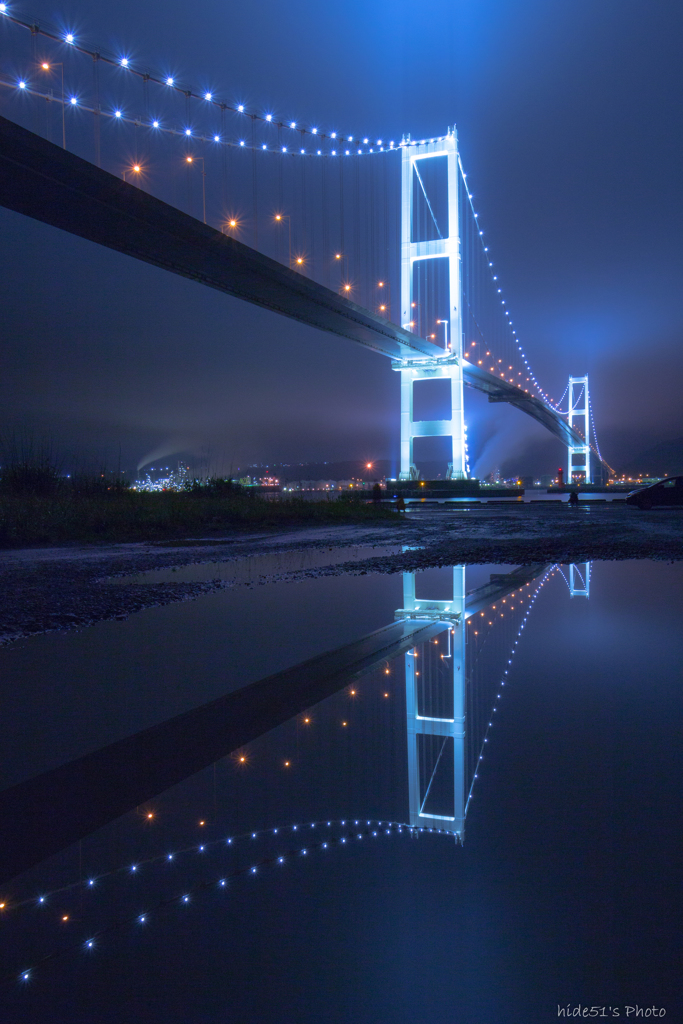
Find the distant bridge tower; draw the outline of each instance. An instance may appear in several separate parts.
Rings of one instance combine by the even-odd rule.
[[[581,445],[569,445],[568,450],[568,465],[567,482],[570,483],[581,478],[587,483],[592,483],[591,471],[590,434],[590,412],[588,375],[581,377],[569,377],[568,392],[568,426],[575,429],[578,425],[578,432],[584,439],[585,443]]]
[[[393,361],[393,368],[401,372],[401,420],[400,479],[415,479],[419,476],[414,457],[414,438],[419,437],[451,437],[448,477],[460,478],[466,477],[463,407],[461,289],[457,136],[454,127],[442,138],[422,143],[412,143],[409,138],[402,143],[401,269],[401,324],[418,332],[421,324],[424,334],[435,329],[444,346],[444,356],[433,358],[419,356]],[[416,382],[435,378],[449,378],[451,418],[447,419],[414,421],[413,390]]]

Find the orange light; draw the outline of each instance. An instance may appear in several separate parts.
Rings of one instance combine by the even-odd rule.
[[[229,223],[231,227],[235,227],[237,226],[237,222],[235,219],[231,219]]]
[[[70,915],[66,914],[62,916],[62,921],[65,922],[69,920],[69,916]]]
[[[345,721],[343,721],[342,724],[343,727],[346,727],[347,726],[347,722]]]
[[[48,63],[45,62],[41,65],[44,70],[49,70],[49,66],[50,67]]]
[[[204,820],[200,820],[198,824],[203,827],[204,825],[205,827],[205,822]]]
[[[336,254],[335,257],[335,259],[340,259],[342,258],[341,254]]]
[[[379,308],[382,312],[386,310],[386,306],[385,305],[381,305]]]
[[[285,761],[284,764],[285,767],[289,767],[290,766],[290,762],[289,761]]]
[[[303,719],[305,724],[309,724],[310,722],[310,718],[307,717]]]
[[[149,820],[153,819],[154,815],[153,812],[148,812],[146,817]]]
[[[186,159],[187,162],[191,164],[193,162],[193,158],[191,156],[187,156]]]
[[[303,259],[300,257],[296,259],[297,264],[303,264]]]
[[[351,290],[351,286],[348,284],[347,283],[344,287],[344,290],[348,292],[349,291]]]
[[[282,218],[282,216],[278,214],[279,215],[275,215],[275,219],[276,221],[280,221]]]
[[[141,169],[140,165],[136,164],[132,168],[135,173],[140,173]]]
[[[0,910],[5,909],[6,905],[6,903],[5,902],[1,902],[0,905]]]
[[[385,698],[388,698],[389,697],[389,693],[385,692],[384,695]]]
[[[356,691],[355,690],[351,690],[350,693],[350,695],[354,696],[356,695]]]

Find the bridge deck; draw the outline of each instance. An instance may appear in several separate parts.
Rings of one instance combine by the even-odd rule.
[[[12,210],[329,333],[354,341],[393,359],[443,357],[443,349],[394,324],[215,229],[8,120],[0,116],[0,205]],[[536,397],[474,365],[463,360],[464,383],[489,395],[489,400],[506,402],[529,414],[569,446],[585,443],[560,415]]]

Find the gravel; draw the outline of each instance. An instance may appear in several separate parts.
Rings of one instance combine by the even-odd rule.
[[[135,544],[0,551],[0,645],[48,631],[83,628],[106,619],[122,619],[142,609],[195,598],[227,587],[248,586],[327,575],[401,572],[454,564],[556,562],[645,558],[671,561],[683,559],[683,508],[644,512],[619,504],[600,504],[569,508],[566,503],[480,505],[464,509],[428,505],[407,513],[403,522],[360,526],[311,527],[277,533],[238,534],[183,543]],[[205,578],[169,580],[155,578],[161,570],[180,570],[186,566],[206,566]],[[140,579],[140,573],[151,573],[148,583]]]

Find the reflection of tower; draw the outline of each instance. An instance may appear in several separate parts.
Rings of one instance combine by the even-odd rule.
[[[399,617],[424,618],[443,622],[447,632],[405,654],[410,825],[446,829],[462,839],[464,826],[465,788],[464,770],[465,714],[465,566],[455,566],[453,570],[453,600],[417,600],[415,594],[415,574],[404,573],[404,608],[395,614]]]
[[[589,598],[590,594],[590,582],[591,562],[587,562],[576,564],[572,563],[569,567],[569,588],[571,597],[578,596]]]
[[[494,704],[501,665],[491,664],[484,677],[472,675],[477,659],[467,668],[467,633],[468,619],[502,603],[495,613],[496,619],[504,606],[511,615],[512,604],[505,605],[506,595],[518,595],[548,568],[537,563],[508,573],[491,575],[489,582],[468,593],[466,587],[465,566],[454,566],[452,597],[445,600],[422,599],[416,596],[415,573],[405,573],[403,577],[403,607],[394,614],[397,619],[424,620],[442,624],[443,630],[437,636],[417,645],[405,654],[408,780],[410,825],[436,829],[452,832],[462,843],[468,798]],[[500,650],[497,654],[506,660],[512,652]],[[525,611],[523,604],[517,604],[518,615]]]

